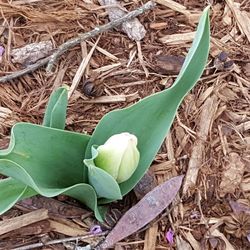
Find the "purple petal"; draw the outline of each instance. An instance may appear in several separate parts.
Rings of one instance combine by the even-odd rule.
[[[3,55],[5,51],[4,47],[0,45],[0,56],[2,56]]]
[[[247,236],[248,241],[250,242],[250,232]]]
[[[102,231],[102,230],[100,226],[99,225],[95,225],[91,227],[90,232],[91,234],[95,235],[103,232]]]
[[[170,228],[166,233],[165,237],[167,241],[168,241],[170,245],[174,244],[174,231]]]

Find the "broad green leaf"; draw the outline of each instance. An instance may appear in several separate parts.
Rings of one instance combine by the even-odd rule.
[[[98,152],[93,146],[92,149],[92,158],[90,159],[85,159],[84,162],[85,164],[88,168],[88,176],[89,184],[93,186],[98,196],[99,197],[100,197],[117,200],[122,198],[122,197],[119,185],[113,177],[105,171],[95,166],[94,161],[94,159],[98,156]]]
[[[0,180],[0,213],[3,213],[10,209],[17,201],[30,197],[37,194],[36,192],[24,184],[12,178],[8,178]]]
[[[83,182],[87,179],[83,175],[83,170],[85,167],[83,163],[85,149],[90,137],[86,135],[62,130],[55,129],[27,123],[19,123],[12,127],[12,136],[10,146],[7,150],[0,152],[0,162],[4,159],[14,162],[24,168],[25,170],[38,185],[51,188],[57,187],[61,188]]]
[[[148,97],[130,107],[120,110],[112,111],[103,117],[97,126],[88,144],[88,147],[84,158],[91,158],[91,145],[102,145],[112,135],[124,132],[128,132],[137,136],[138,140],[138,147],[140,154],[140,161],[136,170],[130,179],[125,182],[120,184],[121,191],[123,195],[129,192],[143,176],[152,162],[160,147],[165,137],[168,132],[173,121],[178,108],[185,95],[193,88],[203,71],[207,61],[209,49],[209,16],[208,7],[204,11],[199,23],[195,38],[180,73],[172,87],[166,90]]]
[[[66,112],[68,101],[68,94],[67,87],[61,87],[54,91],[51,96],[48,103],[44,117],[43,124],[43,126],[52,127],[50,128],[64,129],[65,127],[66,116]]]
[[[13,178],[18,181],[17,187],[16,200],[21,192],[21,187],[29,186],[38,193],[48,197],[52,197],[64,193],[78,199],[95,211],[96,218],[101,219],[97,206],[97,199],[95,191],[90,185],[86,184],[86,177],[83,173],[84,166],[83,162],[85,149],[90,137],[86,135],[67,131],[49,128],[42,126],[25,123],[18,123],[12,128],[11,141],[9,148],[5,150],[0,151],[0,172],[5,175]],[[9,193],[8,186],[7,189],[1,189],[1,193]],[[6,201],[5,207],[8,202],[11,207],[15,199],[13,197],[12,202]]]

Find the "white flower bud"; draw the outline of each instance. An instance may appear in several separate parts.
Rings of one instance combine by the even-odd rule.
[[[97,148],[98,154],[97,158],[94,161],[96,166],[103,169],[107,172],[119,183],[121,183],[129,179],[134,172],[138,165],[140,156],[139,152],[137,148],[137,140],[136,136],[126,132],[126,133],[117,134],[112,136],[106,141],[104,145],[102,145]]]

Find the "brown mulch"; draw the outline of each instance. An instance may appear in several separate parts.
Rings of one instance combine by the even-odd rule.
[[[155,222],[116,245],[114,249],[250,249],[250,244],[246,237],[250,232],[250,93],[250,4],[248,0],[228,1],[214,1],[212,1],[211,19],[211,50],[208,64],[198,84],[183,101],[171,130],[166,139],[151,168],[158,183],[181,174],[187,174],[184,184],[188,187],[170,213],[165,213]],[[191,40],[185,40],[185,33],[195,31],[196,24],[195,15],[189,16],[158,3],[155,9],[139,16],[140,21],[147,31],[145,38],[137,44],[118,29],[103,33],[80,82],[70,99],[67,116],[67,130],[92,133],[96,125],[103,115],[112,110],[129,106],[142,98],[171,86],[180,68],[181,62],[191,45]],[[1,61],[0,76],[25,68],[29,62],[18,64],[11,61],[11,50],[36,42],[50,40],[55,48],[68,40],[109,21],[107,14],[97,1],[68,0],[64,1],[49,0],[25,1],[0,1],[1,12],[0,45],[5,46],[5,52]],[[43,68],[10,82],[0,83],[0,148],[7,147],[11,126],[17,122],[23,121],[41,124],[45,107],[52,90],[63,84],[70,85],[84,56],[90,51],[97,37],[71,49],[61,57],[52,74],[47,74]],[[78,203],[65,197],[58,197],[49,218],[41,221],[37,218],[34,223],[0,235],[0,249],[10,249],[39,242],[45,242],[86,233],[95,222],[93,216]],[[39,203],[37,199],[35,206],[19,204],[0,217],[2,221],[22,215],[35,209],[48,208]],[[208,1],[194,1],[178,0],[189,12],[201,14]],[[121,203],[117,204],[112,213],[116,214],[117,208],[123,213],[136,202],[136,197],[131,193]],[[170,227],[175,231],[174,246],[166,242],[165,233]],[[74,249],[68,242],[44,247],[44,249]],[[137,1],[123,1],[129,11],[142,5]],[[184,35],[173,43],[162,43],[163,40],[180,33]],[[199,172],[194,185],[190,185],[191,175],[195,173],[189,170],[193,167]],[[238,214],[235,210],[233,201],[245,206],[244,211]],[[94,242],[89,238],[78,242],[79,246]],[[241,26],[241,17],[245,20],[248,29]],[[139,45],[143,56],[143,62],[140,58]]]

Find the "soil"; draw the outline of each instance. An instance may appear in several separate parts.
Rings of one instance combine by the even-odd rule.
[[[139,42],[133,41],[117,27],[100,35],[98,43],[77,86],[69,100],[67,115],[67,130],[92,133],[99,120],[109,111],[127,107],[145,97],[170,87],[176,78],[192,41],[186,38],[186,33],[195,31],[197,18],[210,1],[211,7],[211,47],[208,64],[196,87],[185,97],[173,125],[151,167],[151,172],[159,184],[170,178],[181,174],[185,174],[185,180],[177,202],[173,203],[169,212],[159,216],[156,221],[115,245],[114,249],[245,249],[250,249],[250,209],[250,79],[250,2],[246,0],[207,1],[179,0],[176,8],[170,5],[168,0],[159,0],[155,8],[139,16],[139,20],[146,30],[146,36]],[[0,32],[0,45],[4,47],[5,51],[1,59],[0,77],[28,67],[34,63],[33,59],[19,56],[19,61],[13,61],[12,49],[19,49],[26,45],[43,41],[51,41],[53,50],[45,49],[46,56],[66,41],[109,21],[107,11],[96,1],[88,0],[84,1],[76,0],[59,1],[51,0],[1,1]],[[51,74],[47,74],[44,65],[33,72],[0,84],[0,148],[7,148],[11,127],[18,122],[27,122],[41,124],[47,101],[52,91],[63,84],[71,86],[82,60],[90,51],[98,37],[94,37],[70,49],[60,57]],[[59,240],[59,244],[49,244],[41,249],[75,249],[80,246],[97,243],[106,236],[101,236],[63,243],[63,239],[88,233],[92,225],[96,223],[92,213],[76,201],[63,196],[52,199],[35,198],[29,202],[18,204],[0,217],[0,223],[30,212],[49,210],[51,217],[23,227],[18,226],[7,233],[0,234],[0,249],[14,249],[23,246],[26,250],[31,244]],[[119,203],[111,205],[109,223],[103,228],[110,230],[121,215],[137,202],[139,198],[132,192]],[[147,1],[122,1],[121,5],[132,11]],[[192,174],[191,167],[198,170],[198,176],[192,186],[184,187]],[[172,245],[166,238],[166,232],[170,229],[174,230],[174,241]],[[163,43],[163,39],[172,39],[174,34],[184,34],[174,42]],[[198,155],[198,160],[193,159]]]

